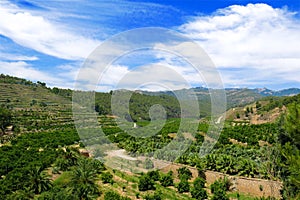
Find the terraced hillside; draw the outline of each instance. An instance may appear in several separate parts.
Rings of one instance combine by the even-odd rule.
[[[47,88],[45,83],[35,83],[22,79],[0,75],[0,105],[12,114],[13,118],[4,135],[0,135],[0,199],[101,199],[221,199],[235,199],[252,200],[262,197],[273,196],[277,198],[281,195],[287,199],[299,199],[298,170],[299,172],[299,142],[298,135],[299,131],[300,96],[277,98],[266,98],[245,106],[237,107],[233,110],[229,110],[225,125],[217,142],[210,153],[203,157],[199,157],[199,151],[207,134],[209,126],[206,119],[178,118],[177,104],[173,97],[161,95],[155,97],[137,93],[131,100],[133,111],[139,116],[120,124],[116,124],[116,116],[112,116],[107,108],[111,93],[96,93],[96,108],[88,108],[95,111],[99,127],[89,126],[90,119],[83,114],[83,126],[75,128],[73,121],[70,90],[55,88]],[[157,128],[157,124],[163,120],[159,119],[149,126],[148,109],[154,103],[161,103],[164,107],[170,100],[174,103],[168,107],[170,114],[164,123],[163,127],[150,136],[144,135]],[[177,157],[176,150],[183,148],[183,144],[189,144],[188,148]],[[255,192],[246,189],[245,182],[252,182]],[[154,170],[154,167],[161,166],[166,163],[170,166],[159,171]],[[165,146],[171,143],[171,151],[163,151]],[[195,123],[197,130],[191,134],[191,126]],[[98,160],[89,158],[90,155],[102,160],[104,164]],[[78,136],[78,128],[83,130],[81,137]],[[132,133],[142,134],[142,137],[134,137]],[[271,118],[274,114],[274,120],[264,120],[263,117]],[[100,126],[104,134],[99,136]],[[121,129],[124,124],[129,129]],[[283,187],[283,194],[278,190]],[[182,127],[180,122],[186,122]],[[278,186],[273,188],[273,183]]]
[[[3,104],[10,108],[13,113],[14,111],[14,121],[22,131],[27,131],[38,130],[42,127],[44,129],[53,128],[56,126],[61,126],[72,123],[71,120],[72,115],[71,110],[71,101],[65,98],[55,94],[45,87],[40,85],[28,85],[4,83],[0,81],[0,104]]]

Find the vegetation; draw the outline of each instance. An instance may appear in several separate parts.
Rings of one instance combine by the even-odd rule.
[[[1,106],[0,109],[0,126],[1,124],[0,128],[2,132],[0,136],[5,134],[5,130],[7,126],[11,125],[12,115],[11,116],[11,111],[6,108],[3,106]]]
[[[288,113],[285,117],[283,121],[283,128],[280,133],[278,138],[279,138],[281,154],[281,160],[280,164],[281,172],[281,176],[284,182],[284,187],[282,193],[284,199],[300,199],[300,177],[299,173],[300,169],[300,140],[299,136],[300,126],[300,108],[299,104],[293,103],[288,106]]]
[[[144,174],[140,177],[138,187],[140,191],[155,190],[155,186],[154,181],[152,178],[152,177],[149,176],[149,174]]]
[[[179,193],[188,192],[189,192],[190,188],[189,183],[187,179],[181,179],[177,186],[176,186]]]
[[[173,178],[173,172],[171,171],[170,170],[167,174],[161,175],[160,180],[161,185],[164,187],[172,186],[174,185]]]
[[[210,154],[199,158],[199,151],[209,127],[207,120],[191,120],[186,116],[181,118],[179,105],[177,99],[167,94],[150,95],[134,92],[130,100],[130,113],[126,118],[129,124],[136,122],[137,126],[136,131],[143,127],[146,132],[154,127],[147,128],[150,119],[148,111],[152,105],[159,104],[166,108],[167,118],[165,124],[156,134],[149,137],[134,137],[119,126],[113,116],[109,106],[113,92],[107,93],[96,93],[96,104],[92,109],[96,111],[98,120],[106,137],[79,138],[78,134],[72,120],[72,111],[71,106],[72,90],[47,87],[46,83],[39,82],[35,83],[22,79],[1,75],[0,80],[1,93],[0,120],[1,133],[0,138],[0,199],[73,199],[95,199],[99,198],[120,200],[136,198],[145,199],[227,199],[231,197],[243,199],[255,199],[241,194],[237,194],[229,191],[230,183],[227,179],[217,181],[211,185],[206,184],[204,170],[210,170],[236,176],[251,177],[283,181],[282,199],[300,199],[300,162],[300,95],[289,97],[270,97],[257,101],[250,105],[245,106],[245,110],[238,113],[241,121],[246,114],[250,117],[256,112],[265,113],[277,108],[281,110],[282,115],[273,123],[251,124],[252,123],[232,125],[232,121],[227,121],[218,141]],[[81,155],[79,149],[86,145],[101,144],[107,145],[108,139],[118,147],[126,150],[129,155],[137,159],[141,156],[148,157],[141,162],[132,161],[136,166],[149,171],[141,174],[127,173],[111,169],[98,160],[87,158]],[[174,175],[172,171],[165,173],[153,169],[155,159],[173,161],[198,168],[199,177],[194,177],[188,167],[182,167],[177,170],[178,176]],[[178,158],[175,151],[185,139],[189,147]],[[191,123],[198,123],[198,128],[193,139],[188,135]],[[107,158],[106,152],[97,149],[91,153],[96,157]],[[97,136],[97,129],[87,128],[86,133]],[[172,142],[174,151],[166,151],[162,149]],[[265,188],[259,186],[263,193]],[[128,91],[117,91],[126,94]]]
[[[205,184],[205,180],[202,178],[198,177],[194,180],[193,184],[193,188],[191,190],[191,196],[196,199],[201,200],[207,199],[208,197],[206,190],[204,190]]]
[[[213,194],[212,200],[229,200],[229,198],[226,193],[229,189],[228,184],[228,180],[224,179],[225,180],[218,180],[213,183],[210,187],[211,187],[211,191]]]

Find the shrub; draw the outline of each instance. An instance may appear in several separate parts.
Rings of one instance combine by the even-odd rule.
[[[176,171],[178,171],[178,178],[180,179],[184,179],[188,180],[192,178],[192,174],[190,170],[186,167],[181,167],[183,168],[180,168]]]
[[[147,173],[149,177],[151,177],[153,181],[159,181],[160,179],[160,175],[158,170],[153,170],[155,171],[151,171]]]
[[[101,176],[102,181],[104,184],[107,183],[111,183],[112,185],[113,181],[113,175],[109,172],[104,172]]]
[[[211,188],[211,192],[214,194],[212,198],[212,200],[229,200],[228,195],[227,197],[226,193],[228,186],[228,179],[223,178],[225,179],[221,180],[218,180],[213,183],[210,187]]]
[[[154,164],[152,160],[148,158],[146,158],[145,163],[145,168],[148,169],[153,169],[154,168]]]
[[[185,192],[189,192],[190,188],[189,184],[187,180],[188,179],[180,179],[182,180],[178,183],[177,188],[178,192],[181,193]]]
[[[172,174],[173,176],[173,172],[171,171],[168,172],[168,173],[161,176],[160,181],[161,185],[164,187],[173,186],[174,184]]]
[[[154,182],[148,174],[144,174],[140,177],[138,187],[140,191],[155,190]]]

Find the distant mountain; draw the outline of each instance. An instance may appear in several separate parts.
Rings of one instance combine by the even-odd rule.
[[[254,92],[259,94],[263,96],[293,96],[299,94],[300,94],[300,89],[298,88],[292,88],[280,90],[276,91],[265,88],[255,88],[257,89],[252,89]]]
[[[39,82],[35,83],[28,80],[1,74],[0,77],[0,88],[1,94],[0,103],[11,102],[11,104],[15,101],[14,106],[27,107],[31,108],[31,104],[35,103],[49,105],[55,104],[60,105],[62,101],[67,104],[71,104],[72,94],[72,90],[68,89],[52,88],[48,88],[45,83]],[[196,87],[196,88],[176,90],[172,91],[163,91],[153,92],[137,90],[132,97],[132,108],[137,115],[138,116],[141,110],[147,110],[153,102],[165,104],[169,111],[173,109],[173,114],[180,110],[176,102],[179,99],[183,100],[185,107],[190,111],[194,110],[194,104],[195,100],[194,97],[196,96],[198,100],[201,116],[209,116],[211,111],[211,97],[210,92],[218,91],[213,89],[211,90],[204,87]],[[239,106],[244,106],[268,96],[292,96],[300,94],[300,89],[296,88],[292,88],[276,91],[265,88],[247,89],[249,88],[226,88],[227,109]],[[96,92],[96,103],[100,104],[98,109],[102,109],[104,113],[109,113],[110,93],[102,93]],[[126,93],[127,90],[119,90]],[[143,96],[142,94],[147,95],[151,95],[151,96]],[[153,98],[152,96],[159,96]],[[139,117],[144,118],[144,116],[140,116]]]
[[[199,101],[200,108],[204,109],[204,111],[209,110],[210,110],[211,97],[210,96],[210,91],[215,91],[213,90],[209,90],[208,88],[200,87],[195,87],[197,88],[185,89],[178,90],[172,91],[161,91],[157,92],[139,91],[145,94],[152,95],[160,95],[164,94],[168,95],[175,96],[184,100],[190,100],[194,94],[195,95],[196,95]],[[227,101],[227,107],[230,108],[242,105],[245,105],[259,99],[263,97],[262,95],[250,89],[245,88],[239,89],[241,88],[227,88],[225,90]]]
[[[239,106],[243,106],[263,98],[267,96],[292,96],[300,94],[300,89],[296,88],[292,88],[276,91],[265,88],[247,89],[249,88],[226,88],[225,90],[227,101],[227,109]],[[199,101],[199,105],[205,115],[209,115],[211,102],[210,91],[208,88],[202,87],[196,87],[196,88],[176,90],[172,91],[160,91],[156,92],[142,91],[137,92],[150,95],[163,95],[163,94],[172,96],[186,100],[191,100],[192,96],[196,95]]]

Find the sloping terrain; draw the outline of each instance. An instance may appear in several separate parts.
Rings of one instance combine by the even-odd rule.
[[[285,177],[281,176],[278,163],[281,163],[279,152],[277,136],[281,134],[281,128],[277,122],[281,114],[286,114],[291,104],[298,106],[300,102],[300,95],[289,97],[263,97],[255,96],[251,90],[243,89],[227,89],[228,97],[233,104],[240,103],[244,105],[227,110],[227,117],[225,125],[217,142],[209,154],[200,158],[199,151],[207,134],[209,126],[206,119],[198,120],[178,117],[178,103],[174,97],[162,94],[156,96],[146,95],[136,91],[130,102],[131,113],[134,121],[127,120],[131,130],[137,133],[149,132],[153,127],[147,127],[149,121],[145,116],[149,116],[148,109],[154,104],[167,105],[170,116],[165,122],[164,126],[153,135],[146,137],[133,137],[127,130],[123,130],[115,121],[116,116],[111,116],[109,110],[104,110],[110,106],[111,93],[96,93],[95,113],[105,135],[99,137],[97,128],[83,127],[89,138],[79,137],[72,120],[71,90],[65,90],[57,88],[47,88],[45,83],[35,83],[22,79],[0,75],[0,103],[13,114],[13,119],[10,124],[14,127],[1,137],[0,158],[0,199],[9,199],[63,199],[87,199],[86,194],[93,199],[109,199],[107,196],[114,196],[111,199],[123,199],[115,196],[121,195],[126,199],[154,199],[158,196],[162,199],[191,199],[195,191],[195,177],[188,179],[179,177],[180,173],[176,170],[170,175],[168,171],[159,172],[154,180],[155,171],[144,174],[136,173],[133,167],[127,172],[117,171],[130,165],[148,171],[159,162],[173,161],[182,166],[186,165],[200,172],[206,172],[215,171],[204,180],[201,190],[210,200],[215,195],[210,185],[220,181],[210,176],[218,177],[220,173],[229,177],[231,182],[238,190],[223,191],[222,195],[234,199],[256,199],[243,193],[249,190],[241,189],[247,181],[236,183],[243,179],[252,181],[256,192],[248,193],[257,196],[267,196],[272,194],[272,190],[262,182],[275,182],[280,184],[280,180],[290,181],[289,176]],[[87,148],[81,152],[85,156],[92,155],[97,158],[103,158],[106,163],[118,165],[112,169],[93,159],[85,158],[78,153],[78,148]],[[44,178],[44,171],[51,175],[50,185],[42,187],[36,183],[32,177]],[[86,186],[75,180],[82,180],[76,176],[91,176],[89,182],[89,192],[83,194],[79,193],[86,190],[77,189]],[[88,148],[94,145],[104,146],[108,140],[114,148],[112,152],[105,152],[100,149]],[[209,95],[202,87],[195,91],[206,106]],[[177,156],[176,149],[181,148],[182,141],[189,142],[188,149]],[[297,170],[297,157],[291,157],[292,168],[285,166],[284,170]],[[199,127],[191,138],[190,125],[197,123]],[[164,147],[172,142],[172,151],[163,151]],[[170,186],[166,182],[171,179],[175,181]],[[192,90],[188,90],[182,92],[183,96]],[[182,120],[187,122],[184,126],[180,126]],[[279,194],[278,188],[275,193],[277,198]],[[197,178],[203,178],[199,173]],[[290,153],[281,155],[293,155]],[[144,187],[140,184],[144,182]],[[113,191],[117,194],[109,193]]]

